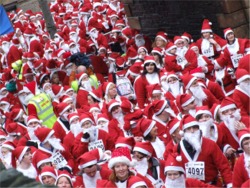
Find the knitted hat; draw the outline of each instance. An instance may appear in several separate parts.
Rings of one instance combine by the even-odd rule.
[[[116,164],[117,163],[124,163],[129,166],[133,166],[131,157],[130,150],[126,147],[120,147],[118,148],[117,148],[113,150],[111,158],[108,163],[108,166],[111,170]]]

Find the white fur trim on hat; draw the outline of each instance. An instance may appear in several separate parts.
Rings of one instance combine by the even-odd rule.
[[[29,148],[28,146],[25,146],[20,155],[19,156],[18,160],[20,163],[24,155]]]
[[[115,143],[115,148],[122,147],[126,147],[130,150],[132,150],[132,147],[130,145],[123,143],[117,143],[116,145]]]
[[[203,114],[207,114],[211,116],[212,118],[212,113],[208,110],[200,110],[196,112],[195,117],[195,119],[198,115]]]
[[[47,158],[38,162],[37,164],[37,168],[38,168],[44,163],[52,162],[50,157]]]
[[[175,124],[174,125],[169,131],[170,135],[172,135],[176,129],[180,126],[180,121],[179,121]]]
[[[239,144],[241,148],[242,146],[242,142],[244,138],[250,138],[250,133],[247,133],[243,135],[240,137]]]
[[[41,124],[42,122],[42,120],[39,120],[35,118],[32,119],[27,122],[27,127],[30,123],[37,122]]]
[[[83,73],[80,77],[78,81],[81,82],[81,81],[86,74],[88,77],[87,73]]]
[[[79,116],[77,115],[72,116],[69,120],[70,125],[74,119],[79,118]]]
[[[98,118],[97,123],[97,124],[101,121],[109,122],[107,121],[110,121],[105,118],[101,117],[102,118]]]
[[[227,34],[232,33],[230,32],[234,33],[233,30],[227,30],[224,34],[224,38],[226,39]]]
[[[59,113],[59,115],[61,115],[65,112],[70,108],[71,108],[70,104],[68,105],[64,108],[62,112]]]
[[[174,40],[174,44],[176,44],[180,41],[184,42],[183,41],[183,40],[184,39],[181,38],[177,39],[175,42]]]
[[[148,151],[142,148],[138,147],[134,147],[133,151],[136,151],[144,154],[148,156],[153,156],[151,155],[153,154]]]
[[[144,137],[147,136],[154,126],[155,126],[156,122],[154,121],[152,121],[148,128],[143,134]]]
[[[80,165],[78,166],[79,170],[80,170],[89,166],[91,166],[97,164],[97,160],[95,160],[97,159],[93,160],[83,164],[84,165]]]
[[[165,175],[167,171],[179,171],[185,173],[184,169],[182,168],[184,167],[178,166],[166,166],[164,169],[164,171]]]
[[[24,110],[20,109],[17,115],[14,119],[15,120],[16,120],[20,117],[23,112],[23,111]]]
[[[169,74],[167,77],[167,80],[172,77],[174,77],[178,79],[179,79],[177,75],[173,74]]]
[[[55,174],[51,172],[44,172],[40,174],[39,177],[40,182],[43,184],[42,177],[45,176],[50,176],[54,178],[56,181],[57,178]]]
[[[164,103],[159,111],[155,113],[156,116],[162,113],[162,112],[166,107],[168,105],[165,99]]]
[[[13,150],[16,149],[12,146],[8,144],[4,144],[4,142],[1,147],[7,148],[8,149]],[[10,133],[9,135],[11,135]]]
[[[71,185],[73,186],[72,177],[71,177],[67,174],[60,174],[56,179],[55,185],[57,185],[58,182],[61,177],[67,177],[69,180]]]
[[[124,163],[128,165],[128,166],[132,166],[132,164],[130,160],[126,157],[125,156],[122,156],[118,157],[114,157],[109,160],[108,165],[108,166],[111,170],[115,164],[118,163]]]
[[[114,106],[118,106],[122,105],[118,102],[115,102],[109,106],[108,110],[110,113],[112,109]]]
[[[185,88],[185,89],[189,89],[192,84],[195,80],[196,80],[198,79],[194,76],[191,80],[190,79],[188,83]]]
[[[187,106],[189,104],[196,99],[192,96],[192,97],[180,106],[184,107]]]
[[[197,121],[194,121],[184,124],[182,129],[184,130],[190,127],[194,126],[198,126],[198,122]]]
[[[237,78],[237,82],[238,84],[244,80],[250,78],[250,77],[249,73],[248,75],[245,75],[241,77],[238,79]]]
[[[109,94],[108,93],[109,87],[112,86],[110,85],[114,83],[110,82],[109,82],[106,87],[105,91],[105,95]]]
[[[140,181],[135,183],[129,188],[136,188],[142,186],[143,186],[147,187],[146,183],[144,181]]]
[[[156,50],[152,50],[151,53],[151,54],[154,53],[161,55],[160,56],[164,55],[162,53]]]
[[[156,66],[156,62],[152,60],[148,60],[144,61],[143,65],[144,63],[144,65],[148,63],[154,63]]]
[[[212,30],[210,29],[203,29],[205,30],[201,30],[201,33],[209,32],[212,33]]]
[[[90,118],[85,118],[80,121],[80,125],[81,125],[85,122],[87,121],[91,121],[92,123],[93,124],[94,124],[93,120]]]
[[[220,106],[220,111],[222,112],[229,109],[236,108],[237,108],[235,104],[232,103],[232,104],[227,105],[221,108]]]
[[[160,38],[164,41],[167,42],[167,39],[161,36],[162,35],[157,35],[156,38]]]

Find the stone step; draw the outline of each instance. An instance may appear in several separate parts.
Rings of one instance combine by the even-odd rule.
[[[223,12],[224,13],[231,13],[239,10],[242,9],[242,3],[240,1],[230,0],[224,0],[220,2]]]
[[[128,17],[128,23],[131,28],[141,30],[141,25],[138,17]]]
[[[131,17],[132,16],[129,4],[124,4],[124,7],[127,17]]]

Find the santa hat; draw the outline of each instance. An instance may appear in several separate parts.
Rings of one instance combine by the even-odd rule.
[[[210,110],[211,114],[212,112],[212,116],[215,120],[217,115],[217,114],[220,108],[220,104],[218,104],[214,103]]]
[[[17,7],[16,12],[18,15],[24,12],[23,11],[23,10],[19,8],[18,9]]]
[[[35,136],[39,139],[40,142],[44,144],[45,143],[48,141],[55,132],[53,129],[50,129],[46,127],[38,127],[34,132]]]
[[[10,135],[14,135],[13,136],[15,135],[22,136],[20,135],[25,136],[23,135],[27,132],[27,128],[25,127],[21,127],[21,125],[19,125],[19,124],[15,122],[10,122],[12,123],[8,123],[5,125],[5,129],[9,136]]]
[[[156,63],[155,60],[153,56],[145,56],[144,59],[144,66],[148,63],[154,63],[156,67]]]
[[[202,78],[205,79],[205,74],[202,69],[201,67],[197,67],[197,68],[191,70],[190,73],[192,75],[198,78]]]
[[[108,93],[108,91],[111,85],[115,84],[111,82],[104,82],[102,86],[102,90],[105,95],[109,94]]]
[[[73,99],[69,96],[65,94],[63,95],[59,98],[59,102],[65,102],[63,103],[73,102]]]
[[[245,80],[246,79],[250,79],[250,75],[246,69],[244,69],[238,68],[235,74],[237,81],[238,84]]]
[[[82,125],[84,122],[89,121],[93,124],[94,124],[94,121],[92,117],[88,114],[85,114],[85,113],[81,115],[80,118],[80,124]]]
[[[178,154],[173,153],[169,155],[165,163],[164,173],[166,174],[166,172],[171,171],[178,171],[184,173],[185,173],[181,160],[181,156],[176,155]]]
[[[56,181],[58,173],[56,169],[54,167],[50,166],[45,166],[42,170],[38,177],[41,183],[43,184],[42,178],[44,177],[42,176],[49,176],[55,179]]]
[[[136,151],[141,153],[150,157],[155,155],[155,152],[153,147],[150,142],[146,141],[148,142],[136,142],[135,147],[134,145],[133,152],[135,152]]]
[[[177,78],[175,79],[179,79],[177,75],[176,76],[175,72],[169,72],[167,75],[167,80],[172,77]]]
[[[12,165],[15,169],[16,167],[16,159],[20,162],[21,162],[25,154],[29,148],[28,146],[19,146],[15,148],[12,152]]]
[[[35,60],[33,64],[34,68],[34,69],[38,69],[42,67],[44,64],[44,59],[38,59],[40,60]]]
[[[10,118],[14,120],[15,121],[25,112],[20,108],[15,108],[11,110]]]
[[[198,106],[200,107],[196,107],[195,119],[196,118],[197,120],[197,116],[201,115],[202,114],[206,114],[211,116],[212,118],[212,114],[209,109],[208,106]]]
[[[94,149],[88,152],[86,152],[80,156],[77,160],[79,165],[78,164],[78,169],[81,170],[87,167],[97,164],[97,162],[104,156],[104,152],[103,154],[102,150],[98,149]]]
[[[100,107],[98,103],[93,103],[95,104],[91,104],[89,108],[89,112],[92,113],[93,111],[97,111],[101,112],[101,111]]]
[[[29,93],[30,92],[34,95],[38,94],[39,93],[39,89],[38,89],[36,81],[32,81],[30,82],[25,84],[23,88],[24,92]]]
[[[140,46],[137,51],[138,54],[141,49],[145,51],[147,55],[148,53],[148,51],[146,47],[144,46]]]
[[[83,72],[84,73],[80,73],[76,75],[77,80],[80,82],[81,82],[84,76],[88,76],[88,74]]]
[[[63,92],[63,87],[59,85],[55,84],[51,84],[53,85],[51,87],[53,92],[55,96],[55,97],[59,97]]]
[[[185,32],[181,35],[181,38],[185,39],[189,42],[187,43],[193,42],[193,41],[192,37],[189,33]]]
[[[142,118],[142,119],[138,121],[137,126],[143,135],[144,137],[148,135],[154,126],[155,126],[156,122],[152,120],[144,118]]]
[[[168,42],[166,46],[165,51],[168,52],[175,48],[177,48],[177,46],[172,42]]]
[[[211,27],[212,23],[207,19],[204,19],[202,24],[201,33],[208,32],[212,33],[212,31]]]
[[[45,163],[52,162],[51,157],[45,154],[40,152],[39,154],[37,153],[34,154],[32,160],[33,166],[38,170],[41,165]]]
[[[172,119],[171,119],[168,124],[169,129],[169,133],[171,136],[180,125],[180,120],[176,118]]]
[[[180,111],[182,111],[183,107],[187,106],[189,104],[195,100],[195,99],[192,95],[188,94],[181,94],[183,95],[179,95],[176,97],[176,101],[177,107],[178,107]]]
[[[112,99],[108,104],[108,112],[111,112],[113,107],[117,106],[121,106],[121,103],[118,101],[114,99]]]
[[[70,182],[71,187],[73,187],[73,179],[71,175],[70,173],[69,175],[69,172],[65,170],[61,171],[57,171],[59,172],[57,177],[56,180],[55,184],[56,186],[58,182],[61,177],[66,177]]]
[[[151,54],[155,53],[161,55],[159,56],[163,56],[163,53],[162,48],[158,47],[154,47],[151,52]]]
[[[220,108],[221,113],[222,112],[228,110],[228,109],[237,108],[235,101],[231,98],[230,97],[226,97],[222,100]]]
[[[38,117],[31,115],[29,116],[28,116],[27,120],[27,124],[26,122],[27,126],[31,123],[36,122],[40,124],[42,123],[42,121],[36,118]]]
[[[188,128],[190,127],[197,126],[198,126],[198,123],[194,117],[190,115],[185,115],[180,122],[180,135],[183,135],[183,131]]]
[[[130,150],[126,147],[120,147],[118,148],[117,148],[113,150],[111,158],[108,163],[108,166],[111,170],[115,165],[117,163],[124,163],[129,166],[133,166],[131,157]]]
[[[234,33],[232,29],[231,28],[227,28],[223,30],[224,34],[224,38],[226,39],[227,34],[232,33]]]
[[[129,71],[128,69],[127,74],[131,74],[129,75],[136,77],[140,75],[142,68],[140,63],[134,63],[131,67],[130,65]]]
[[[153,101],[152,105],[154,113],[156,116],[160,115],[166,107],[170,107],[169,106],[166,100],[157,100]]]
[[[164,31],[160,31],[156,34],[156,38],[160,38],[164,41],[167,42],[167,33],[163,32]]]
[[[250,134],[249,130],[245,129],[240,130],[238,132],[239,144],[241,148],[243,148],[242,145],[242,143],[243,139],[248,138],[250,139]]]
[[[7,135],[4,131],[0,129],[0,139],[6,139]]]
[[[24,32],[24,36],[28,36],[29,37],[34,35],[34,32],[32,28],[28,27],[27,27]]]
[[[112,61],[116,61],[117,58],[120,57],[120,54],[116,52],[113,52],[109,54],[108,59]]]
[[[101,102],[102,94],[102,89],[101,91],[100,87],[97,89],[95,89],[91,91],[89,91],[89,95],[90,95],[95,99],[100,102]]]
[[[197,81],[197,78],[196,77],[189,74],[184,74],[186,75],[181,76],[182,81],[185,89],[189,89],[192,84],[196,79]]]
[[[72,91],[73,91],[73,87],[72,89],[69,85],[65,85],[64,84],[63,89],[65,93]]]
[[[130,188],[144,187],[148,187],[144,180],[141,178],[137,176],[131,176],[128,182],[127,187]]]
[[[121,108],[124,113],[133,113],[134,111],[134,107],[132,103],[127,99],[123,99],[125,100],[122,100],[121,105],[120,103]]]
[[[127,51],[126,55],[127,59],[131,60],[135,60],[136,59],[138,54],[137,55],[137,51],[134,47],[130,46]]]
[[[97,115],[97,123],[98,125],[100,121],[110,122],[109,121],[109,119],[106,114],[101,114],[103,113]]]
[[[79,114],[77,113],[70,113],[68,117],[70,125],[72,122],[72,121],[76,119],[77,118],[79,118]]]
[[[191,49],[198,48],[199,49],[198,45],[196,45],[198,44],[194,42],[190,44],[189,48]]]
[[[117,58],[115,63],[117,67],[123,68],[125,64],[125,59],[123,57],[119,57]]]
[[[115,27],[122,26],[120,27],[125,27],[125,24],[123,19],[120,19],[116,21],[115,26]]]
[[[123,147],[127,147],[131,152],[135,144],[135,141],[133,137],[118,137],[118,139],[117,139],[115,144],[115,148]]]
[[[161,94],[162,93],[161,86],[157,83],[155,84],[151,84],[146,86],[147,93],[149,98],[152,98],[153,96],[153,94]]]
[[[175,36],[174,38],[174,42],[175,46],[178,42],[183,42],[183,38],[180,36]]]
[[[16,148],[16,145],[11,141],[5,141],[2,145],[1,147],[4,148],[6,148],[12,151]]]
[[[60,116],[65,113],[65,112],[71,108],[71,105],[66,103],[67,102],[62,102],[58,104],[57,107],[57,111]]]

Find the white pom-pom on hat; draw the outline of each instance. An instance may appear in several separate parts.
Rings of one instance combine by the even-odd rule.
[[[209,25],[212,25],[212,22],[209,22]]]
[[[180,162],[182,161],[182,157],[180,155],[176,157],[176,159],[179,163]]]
[[[184,135],[184,131],[180,130],[179,132],[180,136],[183,136]]]

